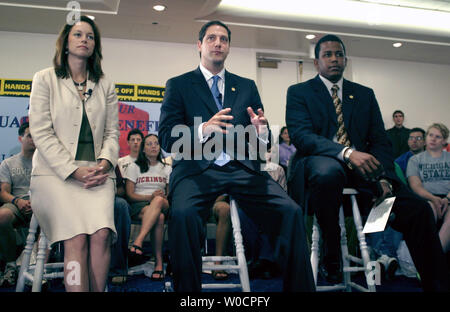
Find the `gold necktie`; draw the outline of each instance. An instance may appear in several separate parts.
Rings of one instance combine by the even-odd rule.
[[[342,104],[337,94],[337,92],[339,88],[337,85],[333,85],[332,90],[332,97],[336,112],[338,124],[338,130],[336,134],[338,142],[338,143],[348,147],[350,147],[351,144],[346,130],[344,124],[342,109]]]

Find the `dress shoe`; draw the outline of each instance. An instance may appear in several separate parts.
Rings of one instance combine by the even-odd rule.
[[[392,280],[395,278],[395,274],[399,266],[397,259],[386,255],[383,255],[377,259],[377,262],[380,263],[381,271],[382,275],[381,276],[387,280]]]
[[[252,279],[271,279],[277,276],[278,271],[276,267],[276,264],[272,262],[265,259],[261,259],[254,262],[252,262],[248,265],[248,269],[249,277]]]
[[[333,284],[338,284],[342,282],[342,271],[341,267],[340,262],[325,262],[320,265],[320,273],[322,276],[328,283]]]

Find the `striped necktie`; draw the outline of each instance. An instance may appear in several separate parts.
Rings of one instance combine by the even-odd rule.
[[[332,97],[336,112],[338,124],[338,130],[336,134],[337,139],[338,143],[348,147],[350,147],[351,144],[349,139],[348,134],[345,128],[342,110],[342,103],[337,94],[339,88],[337,85],[333,85],[332,89],[331,87],[332,93]]]

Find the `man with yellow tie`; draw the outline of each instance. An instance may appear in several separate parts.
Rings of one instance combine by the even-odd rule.
[[[315,214],[322,232],[323,244],[323,253],[321,271],[324,277],[331,283],[339,283],[342,278],[340,247],[339,208],[343,200],[342,192],[344,187],[352,187],[358,189],[360,206],[364,215],[373,203],[378,203],[388,196],[396,195],[392,211],[395,217],[390,225],[403,234],[417,269],[420,273],[423,289],[427,291],[447,291],[449,287],[445,256],[439,241],[432,212],[427,202],[412,194],[396,177],[392,149],[385,131],[384,125],[378,104],[372,89],[344,79],[343,74],[347,61],[345,46],[341,39],[334,35],[326,35],[319,40],[315,47],[315,57],[314,64],[319,74],[311,80],[291,86],[287,93],[286,122],[291,140],[297,149],[289,177],[289,188],[291,196],[299,203]]]

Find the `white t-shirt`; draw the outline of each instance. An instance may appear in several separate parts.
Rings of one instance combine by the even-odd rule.
[[[138,165],[134,162],[129,165],[126,171],[126,175],[125,178],[135,183],[135,193],[141,195],[150,195],[157,190],[162,190],[165,194],[166,186],[169,182],[169,178],[172,170],[171,166],[167,165],[164,166],[162,163],[158,162],[158,164],[154,166],[150,166],[148,171],[142,174]]]
[[[126,175],[125,173],[130,164],[135,162],[136,160],[137,159],[131,156],[132,155],[128,155],[118,159],[118,163],[119,169],[121,173],[122,177],[126,177]]]

